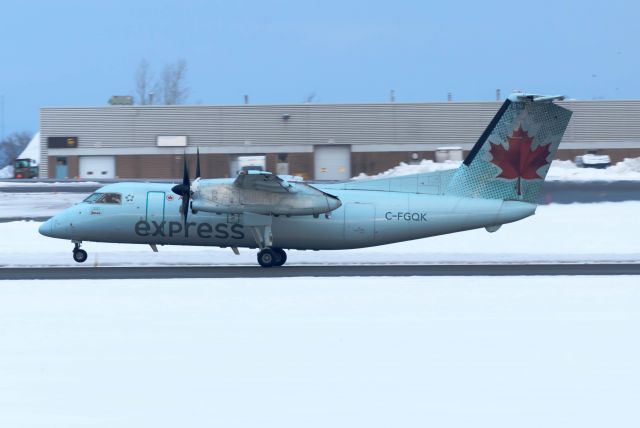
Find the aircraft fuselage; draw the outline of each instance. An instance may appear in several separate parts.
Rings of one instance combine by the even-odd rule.
[[[527,202],[480,199],[411,193],[330,189],[331,193],[340,199],[342,206],[327,215],[272,216],[273,246],[287,249],[316,250],[347,249],[373,246],[485,227],[491,227],[519,220],[535,213],[536,206]],[[48,236],[76,241],[86,241],[167,245],[187,245],[254,248],[258,246],[249,228],[243,222],[242,215],[202,212],[191,214],[185,224],[180,213],[180,198],[171,192],[171,183],[120,183],[106,186],[98,192],[118,192],[123,196],[120,204],[79,203],[47,221],[39,230]]]

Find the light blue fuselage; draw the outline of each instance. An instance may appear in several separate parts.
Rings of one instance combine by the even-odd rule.
[[[536,205],[524,202],[373,190],[346,190],[326,185],[326,190],[340,199],[343,205],[326,216],[274,216],[272,220],[273,246],[288,249],[326,250],[367,247],[485,227],[489,228],[522,219],[535,213]],[[179,210],[181,200],[171,191],[172,183],[118,183],[103,187],[99,192],[119,192],[122,196],[122,203],[113,205],[80,202],[41,225],[40,232],[48,236],[77,241],[87,241],[168,245],[188,245],[256,248],[256,243],[248,227],[242,225],[240,216],[202,212],[189,215],[187,225],[183,223]],[[325,190],[324,186],[316,185],[320,190]]]

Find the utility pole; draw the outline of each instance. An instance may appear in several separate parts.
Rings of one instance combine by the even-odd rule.
[[[391,103],[395,102],[395,90],[391,89],[390,92],[390,101]]]

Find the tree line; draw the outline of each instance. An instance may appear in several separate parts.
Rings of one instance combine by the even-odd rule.
[[[147,60],[143,59],[139,64],[135,73],[134,79],[135,89],[135,102],[140,105],[158,105],[162,104],[167,105],[184,104],[187,100],[190,93],[190,89],[187,84],[186,77],[188,69],[186,60],[181,59],[171,63],[165,64],[160,73],[155,73]]]

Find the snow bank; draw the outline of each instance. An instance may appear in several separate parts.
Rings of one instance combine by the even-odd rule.
[[[461,162],[453,161],[447,161],[443,163],[437,163],[431,160],[422,159],[419,164],[409,164],[402,162],[397,166],[379,174],[373,176],[369,176],[363,173],[353,178],[355,180],[375,177],[376,178],[384,178],[391,177],[414,174],[455,169],[460,166]]]
[[[27,158],[36,160],[36,165],[40,164],[41,153],[40,148],[40,131],[33,136],[33,137],[29,143],[18,157],[19,158]]]
[[[546,179],[549,181],[613,181],[640,180],[640,158],[628,158],[606,169],[581,168],[576,166],[574,162],[553,160],[549,172]],[[372,177],[378,178],[382,178],[454,169],[459,167],[461,162],[450,161],[443,163],[436,163],[430,160],[423,160],[418,164],[407,164],[403,162],[393,168]],[[357,179],[372,178],[365,174],[361,174],[353,179]]]
[[[583,168],[577,167],[575,163],[571,161],[565,161],[553,160],[549,173],[546,180],[553,181],[607,181],[640,180],[640,158],[628,158],[616,164],[605,169]]]
[[[501,263],[532,262],[640,262],[640,232],[637,216],[640,211],[640,201],[616,203],[578,204],[540,206],[535,216],[510,224],[491,234],[483,229],[364,249],[332,251],[290,251],[287,264],[347,264],[380,263],[406,264],[417,263]],[[88,243],[82,245],[90,255],[85,265],[114,266],[170,265],[256,265],[256,250],[240,249],[241,255],[236,257],[229,248],[159,246],[159,253],[153,253],[147,245]],[[78,266],[71,258],[72,243],[42,236],[38,233],[39,222],[0,223],[0,234],[3,243],[0,247],[0,266]]]
[[[13,178],[14,173],[12,165],[8,165],[0,169],[0,179],[5,178]]]

